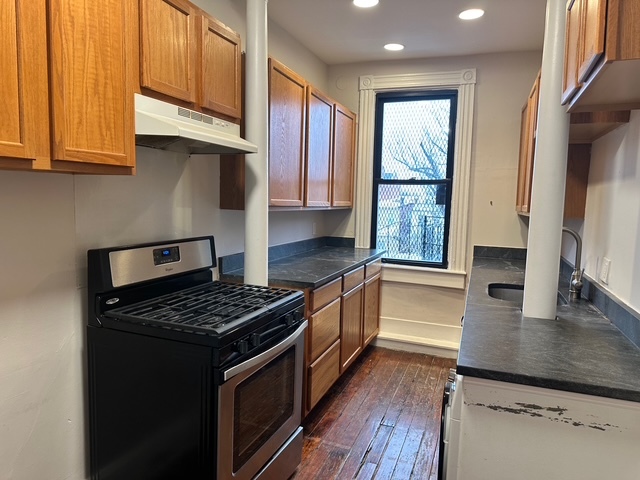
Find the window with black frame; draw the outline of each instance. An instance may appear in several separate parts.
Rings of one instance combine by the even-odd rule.
[[[372,223],[371,242],[372,247],[386,250],[383,262],[442,268],[448,268],[447,252],[450,219],[457,102],[457,91],[435,91],[379,93],[376,98]]]

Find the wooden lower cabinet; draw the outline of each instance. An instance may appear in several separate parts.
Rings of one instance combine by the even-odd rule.
[[[311,363],[314,361],[334,343],[339,338],[340,332],[340,320],[341,306],[340,299],[336,298],[332,302],[309,317],[309,333],[310,337],[308,357]]]
[[[337,340],[327,351],[308,367],[307,409],[307,411],[313,408],[338,378],[340,375],[340,340]]]
[[[352,363],[362,350],[362,320],[364,289],[363,284],[349,291],[342,296],[342,302],[341,329],[340,333],[341,343],[340,363],[341,369],[341,373]]]
[[[363,326],[363,348],[367,346],[379,332],[380,316],[380,299],[381,275],[377,274],[365,282],[364,287],[364,303]]]
[[[305,404],[304,409],[306,416],[339,377],[357,358],[365,346],[373,340],[379,331],[379,310],[381,276],[380,272],[381,266],[380,259],[363,266],[353,268],[340,277],[316,289],[306,292],[308,320],[306,362]]]

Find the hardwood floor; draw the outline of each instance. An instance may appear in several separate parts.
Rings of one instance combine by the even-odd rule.
[[[455,366],[455,360],[408,352],[397,351],[370,346],[337,382],[304,421],[304,445],[302,462],[292,478],[297,480],[316,479],[418,479],[433,480],[437,479],[438,448],[442,394],[449,370]]]

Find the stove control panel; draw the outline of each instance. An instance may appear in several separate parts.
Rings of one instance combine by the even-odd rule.
[[[156,266],[180,261],[180,251],[178,246],[172,246],[170,247],[159,248],[153,250],[153,255],[154,263]]]

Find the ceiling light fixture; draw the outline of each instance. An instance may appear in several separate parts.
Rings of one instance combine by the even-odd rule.
[[[471,20],[479,18],[483,16],[485,12],[481,9],[469,9],[464,11],[459,14],[459,18],[465,20]]]
[[[392,51],[399,51],[404,49],[404,45],[395,43],[390,43],[385,45],[384,44],[384,48],[387,50]]]
[[[353,4],[358,7],[363,8],[369,8],[374,6],[378,4],[380,0],[353,0]]]

